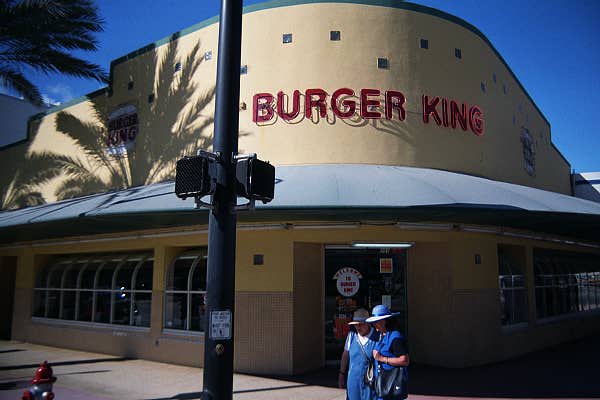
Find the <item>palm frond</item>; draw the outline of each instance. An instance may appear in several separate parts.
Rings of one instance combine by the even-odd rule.
[[[19,42],[44,43],[57,48],[91,50],[97,50],[97,42],[91,33],[102,31],[103,20],[99,17],[97,8],[91,1],[83,0],[29,0],[18,2],[4,2],[0,16],[0,41],[6,39],[13,43]]]
[[[6,65],[0,64],[0,85],[15,91],[19,95],[31,103],[37,105],[43,105],[43,100],[41,94],[35,85],[34,85],[20,72]]]
[[[0,0],[0,66],[2,70],[2,83],[35,104],[41,104],[41,97],[32,84],[23,77],[20,66],[26,65],[40,72],[65,74],[77,77],[94,79],[101,82],[108,82],[108,74],[99,66],[69,54],[73,50],[93,51],[98,49],[98,43],[93,33],[102,31],[103,20],[98,14],[98,10],[91,0],[26,0],[22,1]]]
[[[108,81],[108,76],[101,67],[70,55],[66,52],[42,46],[34,47],[19,47],[0,53],[0,62],[6,65],[24,64],[35,70],[45,73],[59,73],[84,78],[90,78],[104,83]]]

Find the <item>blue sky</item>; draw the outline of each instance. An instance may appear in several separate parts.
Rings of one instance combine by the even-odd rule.
[[[476,26],[488,38],[503,57],[551,124],[553,142],[570,162],[576,172],[600,171],[600,130],[597,123],[600,106],[600,1],[596,0],[418,0],[414,2],[441,10],[457,16]],[[112,60],[219,13],[220,0],[96,0],[105,21],[105,31],[98,36],[101,48],[98,52],[81,55],[107,69]],[[79,97],[101,87],[97,82],[53,76],[32,76],[33,80],[47,97],[57,102],[62,102]],[[244,6],[261,2],[257,0],[245,0]]]

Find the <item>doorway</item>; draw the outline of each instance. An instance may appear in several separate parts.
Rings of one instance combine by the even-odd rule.
[[[328,364],[336,363],[340,360],[353,312],[358,308],[366,308],[370,312],[376,304],[385,304],[394,312],[402,312],[399,317],[400,329],[403,334],[407,335],[407,249],[397,249],[393,248],[373,249],[340,248],[339,246],[326,246],[325,253],[325,299],[324,303],[325,313],[325,355]]]
[[[14,300],[17,257],[0,257],[0,309],[8,310],[6,316],[1,319],[0,324],[0,340],[11,340],[11,332]]]

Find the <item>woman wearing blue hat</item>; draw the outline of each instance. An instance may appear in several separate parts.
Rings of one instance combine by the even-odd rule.
[[[399,315],[401,313],[391,313],[388,307],[384,305],[378,305],[373,308],[371,317],[367,318],[365,322],[372,323],[381,336],[379,341],[373,351],[373,357],[376,362],[376,375],[384,375],[396,368],[401,368],[398,372],[402,377],[404,383],[400,392],[392,390],[389,394],[382,395],[378,393],[379,399],[391,400],[402,399],[407,397],[406,385],[408,376],[407,372],[407,368],[409,364],[409,356],[405,338],[395,327],[391,318]],[[380,382],[376,376],[376,387]]]
[[[359,308],[354,312],[353,319],[348,325],[354,326],[357,330],[351,330],[348,335],[345,344],[340,367],[339,384],[340,389],[346,387],[347,391],[347,400],[370,400],[375,399],[374,393],[371,389],[365,382],[365,375],[370,364],[373,365],[373,350],[379,338],[379,333],[364,321],[369,317],[368,311],[363,308]],[[347,374],[347,382],[344,381]]]

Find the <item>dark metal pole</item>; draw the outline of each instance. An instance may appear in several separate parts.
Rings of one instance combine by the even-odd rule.
[[[236,204],[234,155],[238,152],[240,64],[241,52],[242,0],[221,0],[218,55],[214,141],[212,150],[220,156],[217,165],[217,186],[213,198],[213,206],[209,218],[209,233],[207,287],[207,320],[205,328],[205,339],[203,399],[232,399],[233,390],[234,320],[234,309],[236,217],[233,208]]]

